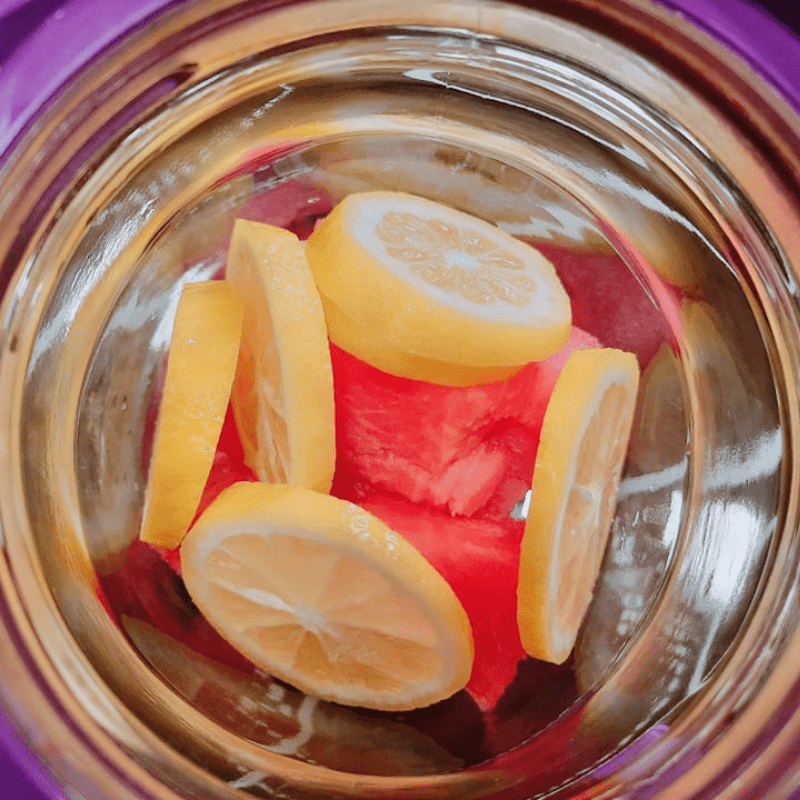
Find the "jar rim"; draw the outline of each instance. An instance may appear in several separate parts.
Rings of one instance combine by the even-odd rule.
[[[0,69],[0,162],[24,127],[66,81],[116,40],[154,15],[173,5],[179,5],[182,0],[121,0],[114,4],[113,12],[103,10],[90,0],[67,0],[13,52]],[[655,4],[688,18],[692,24],[722,43],[759,73],[800,112],[800,40],[764,10],[741,0],[651,0]],[[6,0],[0,7],[0,17],[18,8],[23,0]],[[41,55],[48,52],[47,66],[44,70]]]

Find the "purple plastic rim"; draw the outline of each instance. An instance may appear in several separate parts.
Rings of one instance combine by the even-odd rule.
[[[180,0],[117,0],[113,3],[97,3],[92,0],[68,0],[50,14],[53,2],[30,3],[32,14],[38,6],[43,22],[0,68],[0,158],[27,121],[70,76],[121,35],[160,9]],[[800,40],[787,28],[761,9],[743,0],[652,0],[657,3],[689,19],[699,28],[706,30],[759,71],[800,111]],[[0,0],[0,14],[5,14],[21,4],[21,0]],[[2,53],[2,29],[0,25],[0,53]]]
[[[0,17],[10,13],[26,3],[26,0],[0,0]],[[0,44],[2,44],[2,40],[0,40]]]
[[[8,147],[62,84],[118,38],[160,10],[182,0],[116,0],[112,3],[99,3],[94,0],[71,0],[61,3],[56,0],[0,0],[0,164]],[[744,0],[651,0],[688,20],[699,29],[710,34],[769,81],[800,114],[800,39],[763,9]],[[31,792],[56,800],[68,800],[67,793],[57,785],[49,771],[19,738],[10,724],[0,713],[0,748],[13,758],[33,784],[15,798],[3,793],[10,800],[38,800]],[[38,24],[17,49],[4,62],[3,17],[26,5]],[[629,754],[633,757],[662,733],[660,725],[631,746]],[[624,759],[625,752],[613,760]]]
[[[654,0],[659,4],[677,12],[694,23],[696,27],[707,31],[753,67],[772,83],[800,113],[800,41],[794,33],[762,9],[743,0]],[[798,4],[796,22],[800,25],[800,6]]]

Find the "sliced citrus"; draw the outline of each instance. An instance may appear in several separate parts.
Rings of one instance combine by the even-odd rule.
[[[351,195],[343,200],[314,231],[307,243],[306,254],[322,295],[342,312],[343,318],[372,333],[395,349],[440,362],[483,368],[520,366],[551,355],[567,341],[570,328],[570,302],[550,262],[529,245],[520,242],[489,223],[433,201],[404,193],[375,191]]]
[[[349,138],[325,149],[325,170],[320,170],[318,180],[335,198],[361,191],[388,190],[420,194],[459,209],[466,209],[483,218],[495,220],[497,225],[508,232],[581,251],[607,251],[610,245],[594,224],[564,200],[564,196],[543,180],[514,170],[494,159],[467,152],[461,148],[433,140],[382,137],[378,139]]]
[[[523,648],[533,657],[561,664],[571,652],[592,595],[611,526],[635,408],[640,373],[635,355],[611,348],[575,351],[566,362],[546,409],[534,471],[530,506],[521,547],[518,593],[518,621]]]
[[[228,283],[222,280],[186,284],[179,299],[171,340],[163,392],[156,425],[140,535],[141,539],[158,547],[173,548],[179,544],[194,517],[211,468],[227,408],[238,357],[242,329],[243,309],[238,295]]]
[[[368,364],[388,374],[446,386],[463,387],[481,385],[501,381],[520,371],[524,366],[475,367],[445,362],[406,352],[380,338],[372,331],[349,319],[332,303],[323,298],[329,337],[334,344]]]
[[[245,305],[242,345],[231,401],[247,464],[262,481],[296,485],[327,492],[330,488],[335,462],[335,441],[333,385],[326,325],[320,298],[305,257],[303,245],[294,234],[277,227],[238,219],[235,224],[228,258],[227,277],[238,289]]]
[[[181,549],[182,574],[189,593],[211,624],[237,649],[265,671],[319,698],[351,705],[387,710],[402,710],[425,706],[446,698],[465,686],[470,676],[473,658],[472,630],[462,606],[446,582],[417,550],[378,519],[352,503],[303,488],[259,483],[239,483],[224,491],[204,512],[185,539]]]

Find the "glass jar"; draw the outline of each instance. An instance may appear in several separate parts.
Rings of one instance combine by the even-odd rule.
[[[5,88],[11,120],[1,120],[8,145],[0,169],[0,262],[4,293],[0,368],[1,516],[5,559],[0,566],[0,648],[5,674],[0,700],[13,733],[69,796],[114,800],[259,797],[458,798],[790,798],[800,785],[798,690],[798,427],[800,220],[800,120],[790,102],[733,53],[672,8],[637,0],[489,3],[479,0],[391,3],[198,0],[144,4],[127,11],[75,1],[64,8],[77,39],[62,46],[71,77],[27,86],[18,79],[32,50],[20,50]],[[462,698],[414,715],[380,715],[323,704],[202,651],[203,621],[163,561],[146,557],[131,566],[147,468],[142,452],[174,305],[182,283],[219,274],[233,218],[249,215],[292,227],[309,226],[342,196],[368,188],[400,189],[447,201],[539,246],[570,275],[575,321],[604,342],[635,351],[643,369],[638,412],[609,547],[573,659],[563,671],[524,666],[494,712],[483,715]]]

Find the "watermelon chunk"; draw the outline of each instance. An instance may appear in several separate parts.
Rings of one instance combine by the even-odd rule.
[[[238,669],[253,670],[252,664],[220,636],[201,615],[189,597],[180,577],[180,547],[165,551],[138,540],[132,543],[120,567],[113,573],[103,576],[97,593],[109,614],[117,623],[124,616],[150,623],[164,633],[210,658]],[[243,480],[256,480],[256,475],[244,464],[242,447],[230,406],[227,411],[211,470],[195,518],[209,505],[224,488]],[[142,453],[143,466],[149,462],[163,379],[162,370],[147,412]]]
[[[368,484],[456,516],[506,516],[530,487],[534,459],[544,412],[555,382],[570,352],[599,345],[594,337],[574,327],[569,342],[557,353],[543,361],[530,364],[509,379],[497,383],[471,387],[447,387],[386,374],[331,345],[336,403],[337,469],[333,491],[346,494],[358,502],[358,485]]]
[[[573,251],[567,248],[535,242],[534,246],[553,264],[571,300],[573,323],[594,336],[606,347],[612,347],[635,353],[643,370],[663,343],[673,341],[674,336],[666,319],[673,312],[671,306],[679,300],[679,290],[669,287],[654,274],[649,277],[653,284],[650,294],[617,253],[588,254]],[[648,294],[656,295],[662,307],[661,312]]]
[[[440,511],[422,509],[409,501],[379,492],[373,492],[361,498],[361,505],[413,544],[447,581],[461,602],[471,622],[475,647],[475,657],[472,674],[466,688],[482,711],[492,710],[516,674],[518,662],[526,656],[520,641],[516,617],[519,552],[524,523],[509,519],[504,523],[492,521],[454,518]]]
[[[124,616],[147,622],[190,648],[232,668],[253,672],[253,665],[217,633],[199,612],[190,599],[182,581],[159,551],[147,544],[137,540],[130,547],[121,566],[113,573],[100,577],[102,597],[117,623]]]
[[[290,176],[297,171],[297,164],[292,162],[292,157],[302,152],[305,146],[303,140],[287,140],[249,151],[235,169],[224,178],[222,182],[229,182],[239,176],[250,174],[256,190],[252,196],[236,213],[237,218],[283,227],[293,232],[302,240],[307,239],[317,222],[332,210],[334,202],[325,191],[307,179]]]
[[[294,179],[290,179],[254,196],[239,210],[238,218],[282,227],[294,233],[302,240],[307,239],[313,231],[317,221],[329,213],[333,205],[329,198],[311,183]]]

